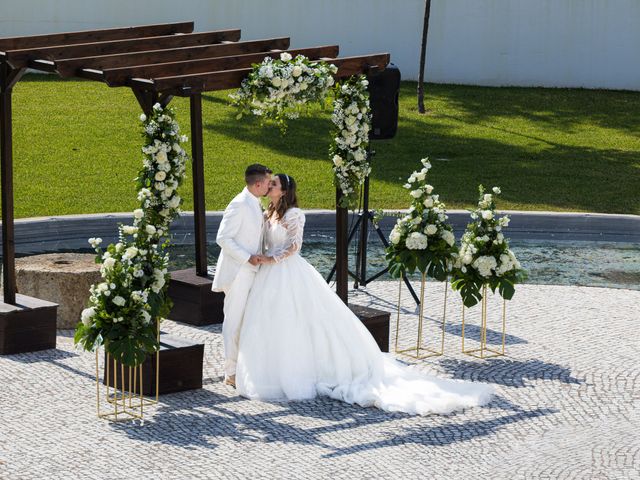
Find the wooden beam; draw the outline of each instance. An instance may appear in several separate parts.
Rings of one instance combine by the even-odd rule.
[[[102,72],[102,78],[100,78],[100,70],[84,69],[79,72],[79,76],[96,80],[102,79],[111,87],[125,86],[130,78],[146,78],[151,79],[158,77],[175,76],[244,68],[249,67],[255,63],[259,63],[267,56],[275,58],[280,55],[281,50],[268,52],[264,51],[250,54],[209,58],[206,59],[164,63],[152,65],[142,65],[122,68],[106,69]],[[312,59],[317,59],[321,57],[336,57],[339,49],[336,45],[289,50],[287,51],[294,56],[300,54]]]
[[[5,63],[1,63],[0,69],[0,167],[2,228],[2,258],[3,269],[2,273],[3,281],[3,302],[9,304],[15,304],[16,300],[15,246],[14,239],[14,213],[12,135],[12,80],[20,76]]]
[[[25,67],[32,60],[38,59],[55,60],[67,58],[97,56],[112,54],[134,52],[201,45],[207,45],[224,41],[237,41],[240,37],[240,29],[208,32],[162,36],[78,44],[6,51],[6,60],[15,68]]]
[[[289,37],[271,39],[228,43],[220,43],[212,45],[150,50],[138,52],[89,57],[70,58],[55,61],[55,70],[63,77],[75,76],[80,69],[87,68],[99,70],[173,62],[195,60],[200,59],[243,54],[274,49],[287,49],[289,45]],[[32,68],[38,68],[34,64]]]
[[[243,79],[251,72],[251,68],[202,73],[190,75],[163,77],[157,78],[152,81],[153,87],[156,91],[175,90],[186,87],[190,88],[192,92],[197,92],[218,90],[235,88],[239,87]],[[390,57],[388,53],[339,58],[327,58],[323,60],[339,67],[335,78],[344,78],[360,73],[365,73],[372,68],[383,70],[389,62]],[[131,86],[144,86],[144,88],[151,88],[149,80],[135,78],[130,81]],[[177,91],[175,95],[181,95]]]
[[[27,49],[60,45],[101,42],[105,41],[169,35],[180,33],[191,33],[194,29],[194,21],[186,22],[160,24],[104,29],[29,36],[0,38],[0,51]]]
[[[202,100],[200,92],[190,96],[191,143],[192,147],[192,166],[193,188],[194,218],[194,223],[196,274],[202,277],[207,277],[206,221],[205,189],[204,176],[202,108]]]

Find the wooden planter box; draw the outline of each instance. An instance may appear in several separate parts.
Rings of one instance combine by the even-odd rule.
[[[12,305],[0,302],[0,355],[14,354],[56,348],[56,328],[57,304],[17,293],[16,298],[17,305]]]
[[[194,268],[171,272],[168,294],[174,304],[168,317],[172,320],[199,326],[222,323],[224,318],[223,311],[224,293],[211,291],[212,278],[197,276]]]
[[[374,338],[379,347],[382,352],[389,352],[389,331],[390,313],[363,306],[355,305],[349,305],[349,307],[352,311],[362,322]]]
[[[164,394],[202,388],[203,378],[203,364],[204,344],[199,344],[177,337],[161,333],[160,338],[159,383],[159,394]],[[152,355],[142,364],[143,388],[143,394],[147,396],[156,396],[156,356]],[[113,359],[109,367],[108,384],[113,388]],[[106,354],[103,379],[103,383],[107,386]],[[129,378],[125,374],[125,389],[129,389]],[[121,388],[120,370],[118,371],[118,388]],[[116,368],[120,369],[120,363]]]

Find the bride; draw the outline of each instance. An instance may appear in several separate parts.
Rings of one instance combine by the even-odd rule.
[[[490,385],[432,377],[399,363],[390,355],[382,353],[373,338],[360,321],[330,288],[318,272],[299,255],[302,244],[305,215],[297,206],[296,181],[286,174],[278,174],[273,177],[268,195],[270,203],[265,215],[265,254],[247,302],[240,338],[236,382],[238,392],[247,398],[274,401],[311,399],[319,395],[366,407],[373,406],[388,411],[398,411],[414,414],[447,413],[464,408],[486,404],[493,394]]]

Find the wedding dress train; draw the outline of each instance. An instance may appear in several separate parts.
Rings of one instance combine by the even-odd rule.
[[[277,263],[263,265],[257,274],[247,303],[240,338],[236,380],[238,393],[251,399],[272,400],[301,400],[323,395],[352,404],[414,414],[446,413],[487,403],[493,394],[490,385],[463,381],[443,379],[424,374],[393,359],[391,355],[382,353],[373,338],[361,322],[330,288],[320,274],[299,254],[305,219],[301,209],[291,208],[280,222],[267,222],[265,234],[266,254],[276,258]]]

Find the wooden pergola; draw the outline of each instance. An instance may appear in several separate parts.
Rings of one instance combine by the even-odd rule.
[[[390,56],[386,53],[338,58],[339,46],[331,45],[289,50],[290,39],[285,37],[240,42],[241,31],[237,29],[193,33],[194,22],[183,22],[0,39],[0,121],[3,279],[3,303],[16,305],[13,185],[12,128],[11,95],[13,87],[28,69],[54,73],[64,78],[77,77],[106,83],[110,87],[130,87],[143,110],[147,115],[157,101],[165,107],[174,96],[189,97],[190,103],[196,263],[195,276],[205,280],[207,273],[201,94],[210,91],[237,88],[251,70],[251,65],[262,61],[266,56],[277,57],[283,51],[333,63],[338,67],[337,78],[345,78],[360,73],[374,73],[382,70],[389,64]],[[347,209],[337,209],[337,275],[338,295],[347,302]]]

